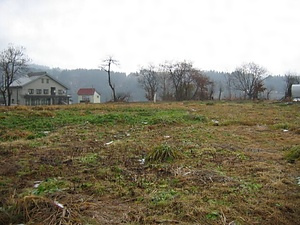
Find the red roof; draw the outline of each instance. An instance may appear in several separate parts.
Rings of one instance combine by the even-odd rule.
[[[94,95],[95,91],[96,91],[95,88],[82,88],[78,90],[77,94],[80,95]]]

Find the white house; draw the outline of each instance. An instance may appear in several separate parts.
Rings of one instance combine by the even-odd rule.
[[[100,103],[101,101],[101,95],[94,89],[96,88],[82,88],[77,91],[78,98],[78,103],[84,102],[91,103]]]
[[[70,96],[67,95],[68,88],[63,84],[55,79],[45,72],[36,72],[34,73],[30,73],[26,76],[20,78],[14,81],[10,87],[10,90],[12,94],[11,101],[12,104],[27,105],[51,105],[68,104]]]

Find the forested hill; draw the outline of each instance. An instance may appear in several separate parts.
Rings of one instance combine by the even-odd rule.
[[[77,104],[77,91],[81,88],[95,88],[101,95],[101,102],[106,102],[112,100],[111,90],[108,84],[108,79],[107,74],[105,71],[98,69],[84,69],[64,70],[57,68],[49,68],[44,66],[32,65],[30,68],[31,71],[46,71],[50,75],[69,87],[69,93],[72,97],[73,102]],[[138,101],[147,101],[145,97],[145,92],[138,82],[136,73],[127,74],[120,72],[111,72],[112,82],[115,86],[117,94],[129,94],[130,96],[129,101],[135,102]],[[204,71],[205,75],[209,77],[214,83],[214,99],[217,99],[221,90],[221,99],[228,98],[229,92],[227,85],[226,78],[227,73],[215,71]],[[271,90],[270,97],[272,99],[281,99],[284,95],[285,85],[284,76],[269,76],[264,80],[265,87]],[[233,89],[231,94],[233,98],[239,98],[238,94]]]

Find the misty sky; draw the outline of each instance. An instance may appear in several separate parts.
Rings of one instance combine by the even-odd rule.
[[[207,70],[213,69],[221,71],[230,72],[243,63],[252,61],[265,67],[272,74],[283,74],[289,71],[300,73],[300,0],[295,0],[0,0],[0,50],[6,49],[9,43],[24,46],[33,63],[55,67],[72,69],[79,68],[96,69],[107,56],[111,55],[120,61],[120,66],[112,69],[117,71],[132,72],[139,70],[140,66],[146,66],[150,63],[158,64],[168,60],[185,60],[192,61],[197,68]]]

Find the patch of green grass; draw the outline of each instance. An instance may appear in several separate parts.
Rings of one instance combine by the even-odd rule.
[[[66,181],[60,180],[56,178],[49,178],[39,184],[37,188],[33,190],[33,194],[37,195],[41,195],[58,192],[59,191],[63,191],[64,189],[69,187],[68,183]]]

